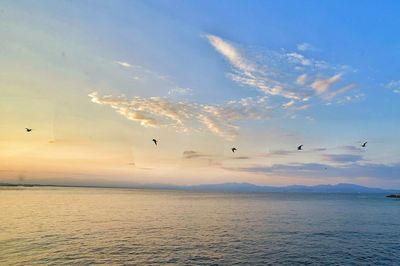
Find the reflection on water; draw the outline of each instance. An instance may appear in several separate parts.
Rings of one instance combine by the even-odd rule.
[[[25,189],[0,189],[0,265],[21,265],[44,264],[51,265],[74,264],[104,264],[108,265],[131,264],[153,264],[208,265],[212,263],[228,265],[244,263],[259,264],[347,264],[351,263],[364,264],[394,265],[400,261],[400,201],[385,198],[376,194],[331,194],[275,193],[253,194],[205,193],[119,189],[53,188],[29,188]]]

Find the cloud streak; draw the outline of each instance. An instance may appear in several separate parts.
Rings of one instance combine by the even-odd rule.
[[[342,164],[347,163],[351,163],[358,162],[363,160],[363,156],[362,155],[354,154],[324,154],[323,156],[325,160],[334,163],[338,163]]]
[[[204,158],[208,158],[211,156],[204,154],[202,154],[198,152],[191,150],[187,150],[182,153],[182,157],[185,159],[193,159]]]
[[[236,171],[261,174],[272,176],[295,177],[322,178],[331,178],[335,177],[346,178],[376,178],[389,180],[398,179],[400,171],[400,163],[392,164],[382,164],[364,163],[354,162],[354,163],[342,165],[334,166],[326,164],[316,163],[304,163],[282,164],[277,164],[270,166],[258,166],[258,165],[246,167],[225,167],[226,170]]]
[[[131,68],[134,67],[130,64],[126,62],[120,61],[116,61],[115,63],[123,67],[127,68]]]

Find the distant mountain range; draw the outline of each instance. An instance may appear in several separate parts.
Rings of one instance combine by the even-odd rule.
[[[353,184],[340,183],[335,185],[317,185],[313,186],[295,185],[285,186],[281,187],[267,186],[260,186],[248,183],[225,183],[221,184],[210,184],[191,186],[185,188],[189,190],[200,191],[210,191],[233,192],[303,192],[326,193],[380,193],[397,192],[397,190],[393,190],[376,188],[371,188]]]
[[[0,186],[22,186],[26,187],[43,186],[68,187],[91,187],[114,188],[123,188],[146,189],[180,190],[202,192],[200,191],[209,192],[226,192],[249,193],[276,192],[298,192],[321,193],[398,193],[400,190],[392,189],[371,188],[353,184],[340,183],[335,185],[317,185],[313,186],[297,185],[284,186],[280,187],[270,186],[261,186],[248,183],[232,183],[210,184],[183,186],[172,185],[154,184],[131,185],[121,186],[91,186],[83,185],[85,186],[73,185],[54,185],[32,184],[10,184],[0,183]]]

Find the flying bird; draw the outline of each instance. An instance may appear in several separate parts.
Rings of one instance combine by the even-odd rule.
[[[27,132],[31,132],[32,130],[32,128],[25,128]]]
[[[366,147],[367,141],[363,143],[362,143],[361,147]]]
[[[297,150],[302,150],[303,145],[299,145],[297,148]]]
[[[156,139],[152,139],[152,140],[157,147],[157,140]]]
[[[234,154],[237,149],[237,148],[234,147],[231,149]]]

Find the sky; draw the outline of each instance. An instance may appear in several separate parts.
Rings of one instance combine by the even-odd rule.
[[[318,184],[350,183],[387,188],[400,188],[400,68],[399,1],[177,1],[72,1],[18,1],[4,0],[0,5],[0,182],[15,182],[57,184],[96,184],[119,185],[142,184],[177,184],[181,185],[232,182],[246,182],[263,185]],[[304,145],[302,151],[296,150],[299,144]],[[159,141],[156,147],[152,141],[153,137]],[[26,127],[34,129],[29,133],[25,131]],[[367,147],[360,147],[367,140]]]

